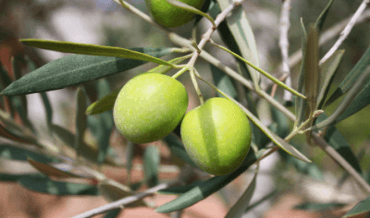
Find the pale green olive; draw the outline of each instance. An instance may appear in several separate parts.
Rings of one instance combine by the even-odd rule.
[[[193,19],[195,14],[172,5],[165,0],[145,0],[148,9],[154,18],[156,22],[157,22],[163,26],[171,28],[180,26],[185,24],[189,22]],[[183,2],[200,10],[205,0],[178,0]]]
[[[147,73],[135,77],[126,83],[119,93],[116,100],[113,111],[114,121],[117,128],[125,138],[134,143],[146,143],[155,141],[161,139],[173,131],[180,122],[186,112],[188,104],[188,95],[185,88],[180,82],[173,78],[165,75],[154,73]]]
[[[202,105],[192,110],[185,115],[181,125],[181,136],[187,153],[197,166],[207,172],[214,175],[223,175],[231,173],[239,167],[247,155],[250,147],[251,139],[251,130],[248,119],[244,113],[235,103],[228,99],[218,97],[209,99]]]

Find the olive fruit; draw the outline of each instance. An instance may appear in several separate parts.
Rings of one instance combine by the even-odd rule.
[[[145,73],[137,76],[128,81],[120,91],[117,97],[113,110],[114,121],[117,128],[126,139],[135,143],[146,143],[155,141],[161,139],[173,131],[183,118],[186,112],[188,104],[188,95],[184,86],[177,80],[169,76],[155,73]]]
[[[181,124],[181,135],[186,151],[190,157],[198,167],[207,172],[214,175],[223,175],[231,173],[237,169],[241,165],[249,150],[251,141],[251,130],[248,119],[244,113],[235,103],[228,99],[217,97],[208,100],[202,105],[190,111],[185,115]]]
[[[189,22],[193,19],[195,14],[191,12],[185,10],[174,6],[169,3],[165,0],[145,0],[148,9],[154,18],[156,22],[162,25],[169,28],[176,27],[183,25]],[[201,8],[205,0],[178,0],[185,3],[198,9],[202,9]]]

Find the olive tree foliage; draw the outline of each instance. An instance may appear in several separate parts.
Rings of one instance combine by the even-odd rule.
[[[358,202],[344,217],[349,217],[370,211],[370,172],[361,165],[361,155],[357,155],[336,126],[368,106],[370,102],[370,46],[355,64],[345,63],[351,68],[342,75],[336,75],[340,64],[345,61],[345,50],[341,49],[342,43],[358,24],[369,18],[368,0],[360,1],[352,16],[328,29],[323,29],[325,20],[329,19],[335,0],[330,0],[315,14],[319,16],[308,24],[303,16],[299,22],[290,22],[292,1],[288,0],[276,3],[275,7],[280,7],[279,42],[280,67],[272,72],[262,69],[254,32],[243,7],[244,1],[208,0],[200,10],[174,0],[167,0],[170,5],[197,14],[193,26],[188,31],[193,33],[190,40],[159,24],[150,16],[124,0],[116,0],[122,9],[130,12],[166,35],[173,47],[140,47],[128,48],[36,39],[21,39],[21,43],[27,46],[73,54],[53,61],[37,68],[28,56],[17,56],[11,59],[15,81],[10,78],[4,67],[0,67],[1,83],[0,137],[8,139],[9,143],[0,145],[0,156],[11,160],[26,161],[36,169],[39,173],[18,174],[0,173],[0,181],[13,181],[30,190],[53,195],[102,195],[111,203],[76,216],[81,218],[107,213],[107,217],[114,217],[126,207],[153,206],[144,200],[146,196],[160,194],[176,194],[177,198],[154,209],[159,213],[179,212],[216,193],[255,165],[254,176],[239,199],[228,211],[226,217],[241,217],[257,204],[249,204],[255,190],[259,166],[259,162],[275,152],[279,152],[286,166],[293,166],[298,173],[319,181],[323,179],[324,170],[315,156],[307,151],[313,148],[323,152],[341,167],[343,176],[338,178],[338,184],[349,178],[362,192],[355,202],[321,204],[313,202],[297,205],[297,209],[305,210],[314,208],[322,210],[334,207],[339,208]],[[125,160],[118,160],[115,148],[110,146],[112,131],[116,131],[112,114],[112,109],[120,89],[112,90],[107,77],[138,67],[149,62],[157,64],[148,73],[172,74],[173,79],[188,74],[201,104],[204,102],[201,88],[206,85],[218,95],[229,99],[239,106],[248,118],[252,128],[252,145],[242,164],[230,174],[219,176],[204,175],[185,151],[178,128],[161,140],[180,162],[172,163],[180,166],[177,180],[164,182],[157,178],[161,168],[158,147],[148,145],[143,156],[143,169],[145,176],[142,182],[135,184],[129,182],[135,144],[131,142],[125,143]],[[53,112],[46,92],[71,86],[78,86],[75,97],[75,133],[52,122]],[[59,139],[61,143],[46,143],[40,136],[27,116],[27,102],[25,96],[32,93],[40,93],[46,113],[46,119],[50,137]],[[108,178],[98,169],[106,164],[127,169],[128,182],[123,184]],[[289,55],[289,28],[300,29],[301,49],[296,53]],[[232,55],[235,66],[229,66],[206,50],[208,45]],[[272,119],[268,126],[262,121],[256,104],[265,101]],[[96,80],[97,101],[90,103],[84,84]],[[209,67],[213,80],[209,81],[195,65],[200,58]],[[209,29],[201,33],[200,40],[196,31],[200,21],[209,23]],[[84,140],[87,129],[91,132],[96,140],[96,147]],[[217,30],[223,42],[219,43],[212,38]],[[21,73],[21,66],[26,65],[29,71],[24,77]],[[140,186],[146,183],[145,191],[137,191]],[[165,56],[171,54],[176,57],[167,61]],[[336,39],[334,44],[327,46],[327,41]],[[186,178],[194,174],[196,179],[191,181]],[[73,182],[68,179],[79,179],[80,183]],[[270,195],[262,200],[269,199]]]

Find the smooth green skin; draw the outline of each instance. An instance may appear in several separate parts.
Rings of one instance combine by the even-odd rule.
[[[181,26],[189,22],[193,19],[195,14],[172,5],[165,0],[145,0],[148,9],[152,15],[156,22],[157,22],[163,26],[171,28]],[[183,2],[200,10],[205,0],[178,0]]]
[[[174,130],[184,116],[186,112],[188,104],[188,95],[186,89],[180,82],[173,78],[165,75],[154,73],[148,73],[139,75],[128,81],[118,94],[113,110],[114,121],[117,128],[126,139],[135,143],[147,143],[160,140]]]
[[[219,176],[228,174],[233,172],[241,165],[249,150],[251,142],[251,130],[248,118],[240,108],[233,102],[227,99],[218,97],[207,100],[203,105],[196,108],[187,113],[184,118],[181,125],[181,136],[187,152],[196,165],[203,170],[211,174]]]

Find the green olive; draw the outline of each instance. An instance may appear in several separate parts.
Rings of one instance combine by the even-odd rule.
[[[218,97],[209,99],[202,105],[192,110],[185,115],[181,125],[181,136],[187,153],[197,166],[208,173],[215,175],[223,175],[231,173],[237,169],[241,165],[247,154],[250,148],[251,138],[251,130],[248,119],[244,113],[235,103],[228,99]]]
[[[154,18],[156,22],[157,22],[163,26],[171,28],[180,26],[185,24],[189,22],[193,19],[195,14],[191,12],[185,10],[174,6],[169,3],[165,0],[145,0],[148,9]],[[205,0],[178,0],[185,3],[198,9],[202,9],[201,8]]]
[[[188,95],[186,89],[180,82],[173,78],[165,75],[154,73],[147,73],[135,77],[126,83],[119,93],[116,100],[113,111],[114,121],[117,128],[125,138],[134,143],[147,143],[162,139],[176,128],[182,119],[186,112],[188,104]]]

